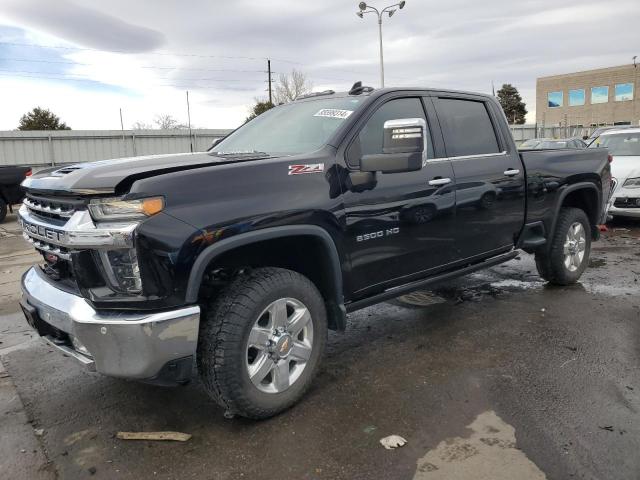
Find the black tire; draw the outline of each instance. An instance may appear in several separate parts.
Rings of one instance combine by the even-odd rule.
[[[0,198],[0,223],[1,223],[5,220],[7,213],[7,205],[4,200]]]
[[[319,291],[311,281],[299,273],[279,268],[268,267],[256,269],[239,275],[214,298],[204,306],[198,341],[197,364],[199,374],[206,391],[225,410],[227,415],[238,415],[255,419],[264,419],[275,415],[294,405],[304,394],[309,387],[318,369],[327,340],[327,319],[324,301]],[[313,346],[309,359],[297,380],[287,389],[278,393],[266,393],[257,388],[250,380],[247,368],[247,347],[251,330],[262,312],[273,302],[283,298],[295,298],[306,306],[312,318]]]
[[[535,257],[536,265],[539,275],[544,279],[553,284],[560,285],[567,285],[575,283],[580,277],[588,265],[589,261],[591,244],[591,230],[590,223],[584,211],[577,208],[566,207],[561,209],[558,218],[555,231],[549,247],[543,250],[536,252]],[[584,229],[585,235],[585,246],[584,255],[577,269],[571,271],[565,264],[564,244],[570,227],[577,222],[580,223]]]

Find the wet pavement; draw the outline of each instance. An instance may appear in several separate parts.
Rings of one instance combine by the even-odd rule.
[[[591,264],[580,283],[570,287],[549,287],[538,278],[532,258],[525,254],[508,263],[417,294],[353,313],[346,333],[332,333],[323,367],[310,392],[300,404],[276,418],[260,422],[226,418],[200,389],[197,380],[181,388],[164,388],[108,378],[83,371],[79,365],[32,337],[17,307],[19,273],[36,258],[16,232],[15,222],[0,224],[0,359],[7,373],[0,372],[0,400],[11,397],[12,405],[0,411],[0,471],[6,468],[12,478],[65,478],[346,479],[536,478],[640,479],[640,295],[640,223],[616,222],[593,249]],[[187,443],[116,440],[114,435],[119,431],[174,430],[194,435]],[[408,440],[406,446],[386,451],[378,440],[394,433]]]

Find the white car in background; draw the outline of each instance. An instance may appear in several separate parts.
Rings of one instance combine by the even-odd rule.
[[[607,147],[613,158],[611,169],[615,183],[609,206],[608,213],[613,216],[619,216],[640,218],[640,128],[627,128],[623,130],[609,130],[604,132],[590,144],[589,148]]]

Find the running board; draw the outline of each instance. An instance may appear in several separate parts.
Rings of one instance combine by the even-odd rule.
[[[352,312],[414,291],[423,288],[445,281],[506,262],[518,256],[519,251],[513,251],[479,262],[457,270],[444,273],[423,279],[417,280],[401,286],[390,288],[379,294],[360,300],[350,303],[346,305],[347,312]]]

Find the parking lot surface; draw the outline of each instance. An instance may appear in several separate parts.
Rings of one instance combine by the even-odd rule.
[[[347,332],[330,334],[328,350],[320,374],[303,402],[278,417],[261,422],[224,418],[222,411],[200,390],[197,379],[182,388],[163,388],[94,375],[34,337],[18,310],[19,275],[39,258],[20,236],[14,214],[0,228],[0,471],[9,473],[3,478],[164,478],[235,479],[239,478],[326,479],[530,479],[623,479],[640,478],[640,292],[640,223],[615,222],[593,247],[591,264],[579,284],[567,288],[549,287],[538,278],[532,258],[525,254],[508,263],[427,291],[350,314]],[[118,440],[117,431],[165,431],[182,431],[193,436],[185,443]],[[404,447],[386,451],[378,440],[394,433],[408,440]]]

